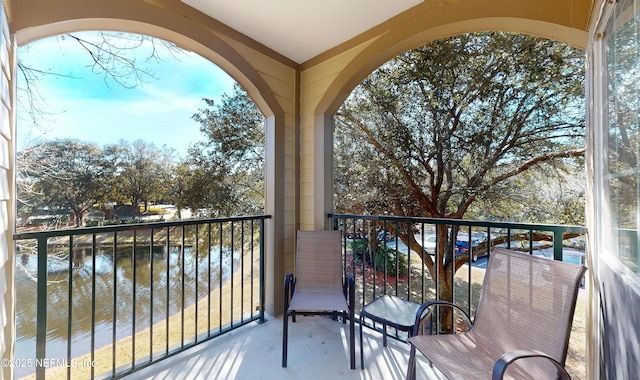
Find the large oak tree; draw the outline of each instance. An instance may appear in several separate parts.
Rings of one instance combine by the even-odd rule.
[[[497,199],[514,193],[509,189],[522,174],[551,167],[557,170],[574,166],[570,161],[584,155],[584,53],[562,43],[524,35],[491,32],[461,35],[437,41],[402,54],[383,64],[354,89],[337,113],[335,138],[336,208],[342,212],[447,218],[463,218],[472,206],[489,205]],[[452,300],[452,273],[469,260],[447,248],[453,243],[446,227],[437,229],[439,260],[425,254],[421,257],[434,279],[438,270],[439,299]],[[414,237],[399,235],[415,252],[422,252]],[[528,183],[529,189],[521,187],[517,192],[536,191],[535,184]]]
[[[71,212],[72,220],[79,228],[83,225],[85,213],[89,211],[95,203],[108,200],[112,188],[115,169],[114,163],[106,159],[102,150],[93,144],[80,142],[69,139],[62,139],[42,143],[19,153],[16,161],[19,187],[18,195],[22,203],[34,208],[43,208],[58,209],[64,212]]]

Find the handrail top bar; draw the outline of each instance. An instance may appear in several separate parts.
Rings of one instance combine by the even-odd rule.
[[[124,224],[96,227],[72,228],[52,230],[33,231],[17,233],[13,233],[13,241],[18,240],[44,238],[60,236],[81,235],[119,232],[124,231],[137,230],[160,229],[168,227],[172,227],[190,225],[195,225],[236,221],[255,220],[261,220],[270,219],[272,215],[258,215],[254,216],[246,216],[204,219],[192,219],[168,222],[160,222],[138,223]]]
[[[529,223],[505,222],[471,220],[463,219],[441,218],[412,217],[408,216],[361,215],[347,214],[329,213],[328,217],[332,218],[372,220],[383,221],[420,223],[435,224],[450,224],[454,225],[488,227],[496,228],[521,229],[558,232],[571,233],[587,233],[588,229],[584,226],[566,225],[539,224]]]

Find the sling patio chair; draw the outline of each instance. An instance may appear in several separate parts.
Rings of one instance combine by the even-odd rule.
[[[324,315],[341,316],[344,324],[349,319],[349,335],[350,365],[351,369],[355,369],[355,348],[354,319],[355,289],[353,275],[343,276],[341,235],[340,231],[298,231],[296,243],[295,275],[290,273],[285,276],[284,297],[282,367],[287,367],[288,331],[288,321],[290,316],[294,322],[297,315]]]
[[[418,331],[413,332],[414,337],[409,339],[411,347],[407,378],[415,379],[416,350],[426,356],[430,363],[450,379],[570,379],[569,375],[564,368],[577,296],[581,280],[586,268],[584,267],[496,247],[490,257],[474,322],[470,322],[468,314],[458,306],[444,301],[427,302],[416,312],[416,327],[423,314],[429,319],[436,312],[424,313],[427,309],[439,304],[459,310],[467,317],[470,328],[467,333],[417,336]]]

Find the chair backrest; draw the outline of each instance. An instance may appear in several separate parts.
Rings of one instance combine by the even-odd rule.
[[[520,349],[539,350],[564,364],[566,358],[573,316],[580,282],[586,268],[584,267],[495,247],[490,257],[472,333],[490,337],[492,343],[507,351]]]
[[[341,235],[340,231],[297,231],[295,270],[296,280],[296,288],[329,288],[342,287],[343,281],[342,254]]]

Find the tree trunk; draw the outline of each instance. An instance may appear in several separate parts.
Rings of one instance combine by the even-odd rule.
[[[432,278],[437,281],[438,290],[437,288],[436,299],[453,303],[453,283],[452,274],[455,273],[455,240],[451,237],[457,235],[456,227],[452,236],[447,225],[438,225],[436,230],[438,242],[435,267],[438,271],[437,276],[436,273],[432,273]],[[437,328],[439,332],[446,333],[451,333],[453,330],[452,315],[452,311],[450,307],[439,307],[437,313]]]
[[[454,324],[452,320],[453,316],[453,309],[450,307],[441,307],[435,310],[437,323],[435,326],[437,333],[452,333]],[[438,279],[438,299],[444,301],[453,302],[453,283],[450,270],[446,266],[444,273],[441,273]]]
[[[135,219],[139,217],[140,213],[139,205],[139,201],[137,197],[132,197],[132,217]]]
[[[75,221],[75,225],[79,228],[84,226],[83,219],[84,221],[83,214],[84,214],[83,210],[79,209],[74,209],[72,212],[73,217]]]

